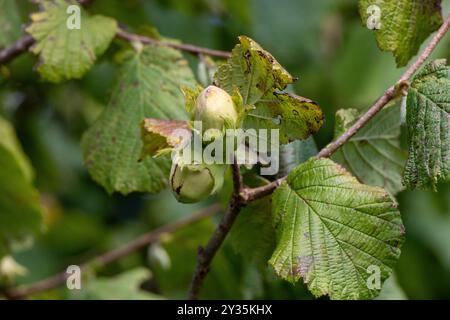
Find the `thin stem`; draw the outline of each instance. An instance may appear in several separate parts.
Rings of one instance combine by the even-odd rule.
[[[198,259],[197,264],[190,286],[188,296],[189,299],[194,300],[198,299],[199,293],[204,280],[209,271],[212,260],[225,239],[238,215],[241,210],[245,205],[245,203],[241,195],[243,188],[244,188],[239,166],[236,162],[232,165],[233,175],[234,189],[232,197],[228,207],[221,221],[215,230],[212,236],[208,242],[205,248],[200,247],[198,253]]]
[[[211,217],[221,209],[221,205],[215,204],[200,211],[188,217],[167,225],[161,227],[139,237],[123,246],[112,250],[94,258],[87,262],[79,266],[82,271],[92,268],[97,268],[106,265],[158,241],[159,241],[161,235],[167,233],[172,233],[186,226],[205,218]],[[30,295],[49,290],[64,284],[67,278],[67,273],[64,271],[55,275],[43,280],[30,285],[14,288],[9,288],[3,292],[6,297],[10,299],[19,299],[24,298]]]
[[[8,63],[26,51],[33,45],[35,41],[30,35],[27,35],[17,41],[7,48],[4,49],[0,51],[0,65],[6,64]]]
[[[201,47],[190,44],[181,44],[158,40],[128,32],[122,29],[119,29],[116,35],[117,38],[131,42],[136,41],[146,44],[159,45],[168,47],[195,54],[200,54],[212,56],[220,58],[229,58],[232,54],[229,52],[217,50]],[[7,64],[20,55],[28,50],[36,41],[29,35],[26,35],[7,48],[0,51],[0,65]]]

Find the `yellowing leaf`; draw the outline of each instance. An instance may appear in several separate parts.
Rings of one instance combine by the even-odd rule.
[[[231,95],[235,95],[236,88],[238,89],[242,100],[243,109],[246,114],[242,117],[244,122],[244,127],[248,129],[280,129],[280,142],[284,144],[298,139],[302,140],[317,132],[323,124],[324,116],[319,106],[314,102],[308,99],[279,91],[286,89],[287,85],[292,83],[296,80],[277,62],[273,56],[253,40],[244,36],[239,37],[240,43],[233,49],[231,58],[224,64],[220,65],[215,77],[215,84],[225,90]]]
[[[239,89],[243,98],[244,105],[252,105],[259,101],[263,96],[276,90],[284,90],[288,84],[292,84],[295,80],[275,59],[270,53],[261,48],[261,46],[253,40],[245,36],[239,36],[240,43],[233,50],[232,55],[227,63],[220,65],[215,77],[215,83],[231,95],[232,95],[235,87]]]
[[[51,82],[60,82],[65,80],[81,78],[93,65],[99,56],[103,54],[116,34],[117,28],[117,22],[113,19],[101,16],[89,16],[81,7],[80,29],[69,29],[67,23],[70,16],[67,12],[67,8],[71,5],[79,5],[76,1],[70,0],[38,0],[42,10],[31,15],[32,23],[26,30],[36,41],[30,50],[35,54],[39,55],[39,62],[37,69],[44,79]]]

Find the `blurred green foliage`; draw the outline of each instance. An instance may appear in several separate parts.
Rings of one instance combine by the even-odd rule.
[[[41,193],[46,210],[44,221],[46,231],[35,240],[34,246],[26,246],[14,254],[14,258],[28,269],[28,274],[16,280],[18,284],[36,281],[126,242],[142,233],[190,214],[211,202],[192,205],[180,205],[167,190],[157,195],[133,194],[126,197],[116,194],[111,196],[91,179],[83,165],[80,141],[82,134],[101,112],[109,99],[118,70],[114,60],[121,43],[115,43],[82,80],[53,85],[40,81],[33,69],[35,58],[30,54],[23,55],[0,71],[0,114],[14,125],[25,152],[30,159],[36,174],[36,186]],[[112,17],[131,27],[154,26],[161,35],[202,46],[230,51],[241,34],[250,36],[271,52],[290,73],[300,78],[294,87],[296,93],[313,99],[321,105],[326,117],[326,123],[315,139],[319,149],[332,140],[335,112],[342,108],[366,109],[390,84],[395,82],[404,69],[396,69],[394,57],[378,49],[372,32],[361,25],[356,1],[344,0],[299,1],[295,0],[189,0],[95,0],[88,11]],[[438,193],[419,191],[401,192],[398,196],[407,234],[401,257],[396,269],[397,281],[404,293],[393,290],[397,297],[420,299],[450,298],[450,185],[441,185]],[[183,298],[194,267],[198,245],[205,244],[214,226],[209,219],[161,239],[159,255],[152,258],[148,251],[142,250],[99,270],[98,291],[93,283],[86,298],[100,297],[112,287],[102,280],[128,270],[135,281],[143,281],[143,288],[165,298]],[[302,284],[292,285],[275,277],[271,271],[243,259],[227,241],[214,262],[202,294],[202,298],[284,298],[305,299],[312,298]],[[446,37],[431,58],[450,58],[450,37]],[[27,1],[16,1],[23,24],[27,23],[27,15],[36,8]],[[71,298],[63,288],[37,295],[41,298]],[[186,55],[195,71],[197,62],[196,58]],[[115,277],[114,284],[129,281]],[[139,267],[151,268],[152,273],[143,272]],[[447,0],[444,15],[448,14],[450,7]]]

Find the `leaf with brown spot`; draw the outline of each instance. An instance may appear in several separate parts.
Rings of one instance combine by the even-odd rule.
[[[94,64],[98,57],[105,52],[115,35],[117,30],[117,24],[115,20],[111,18],[99,15],[93,16],[88,15],[83,8],[81,8],[80,29],[69,29],[67,26],[67,20],[69,16],[66,11],[69,5],[79,5],[78,1],[70,0],[38,0],[41,10],[31,15],[32,24],[25,30],[37,41],[29,50],[39,56],[39,62],[37,68],[43,79],[52,82],[60,82],[71,79],[79,79],[86,74]]]
[[[370,265],[379,266],[381,284],[389,277],[400,255],[400,248],[404,238],[404,228],[396,203],[385,190],[360,183],[346,170],[329,159],[312,159],[299,166],[290,173],[287,179],[273,194],[273,218],[277,234],[276,241],[276,248],[269,262],[280,277],[294,283],[301,278],[315,296],[329,295],[331,299],[369,299],[378,295],[379,290],[367,288],[367,280],[371,274],[367,270]]]
[[[170,120],[147,118],[141,123],[141,137],[143,142],[143,146],[140,159],[141,161],[147,156],[160,156],[169,152],[174,148],[181,145],[181,144],[192,136],[192,132],[187,121]]]
[[[215,77],[215,84],[225,90],[231,95],[238,89],[241,96],[245,112],[243,119],[244,127],[248,129],[280,129],[280,142],[284,144],[298,139],[302,140],[317,132],[323,124],[324,116],[319,106],[311,100],[294,95],[282,92],[288,85],[293,83],[296,79],[286,71],[274,57],[253,40],[244,36],[239,37],[240,43],[233,49],[232,54],[227,63],[220,65]]]

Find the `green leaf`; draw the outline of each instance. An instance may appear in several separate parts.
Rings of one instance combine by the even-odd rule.
[[[215,76],[215,83],[231,95],[234,91],[234,87],[237,87],[241,93],[245,105],[252,105],[259,101],[263,96],[276,90],[284,90],[288,84],[292,84],[295,80],[278,62],[270,53],[261,48],[261,46],[253,40],[245,36],[239,36],[240,44],[236,45],[232,52],[232,56],[227,63],[220,65],[218,71]]]
[[[71,297],[75,299],[100,300],[158,300],[163,299],[162,297],[150,292],[144,291],[139,286],[145,281],[151,279],[151,272],[147,269],[141,267],[127,271],[113,277],[103,277],[87,281],[86,286],[79,291],[71,291]]]
[[[312,159],[296,168],[273,194],[273,206],[275,223],[277,231],[277,246],[269,262],[274,268],[278,275],[291,282],[295,282],[301,277],[315,296],[329,295],[331,299],[368,299],[377,296],[378,290],[368,289],[367,280],[371,274],[367,270],[371,264],[380,268],[381,283],[389,277],[400,254],[400,247],[403,241],[404,228],[394,200],[381,188],[361,184],[343,168],[328,159],[316,160]]]
[[[37,0],[42,10],[31,15],[32,23],[26,30],[37,42],[30,50],[35,54],[39,56],[39,63],[37,69],[44,79],[51,82],[60,82],[71,79],[80,79],[94,64],[98,57],[104,53],[117,32],[117,24],[115,20],[110,18],[98,15],[94,16],[89,16],[81,7],[80,29],[68,29],[67,22],[71,15],[67,13],[67,8],[71,5],[78,5],[77,1],[69,0]]]
[[[427,1],[421,0],[359,0],[359,9],[363,24],[366,25],[368,20],[374,14],[368,10],[370,6],[376,5],[380,8],[381,22],[380,29],[375,31],[377,42],[381,50],[392,52],[395,56],[398,67],[406,66],[411,57],[417,54],[421,44],[430,34],[438,29],[442,23],[441,4],[441,0],[431,0]]]
[[[244,127],[255,129],[280,129],[280,141],[284,144],[297,139],[305,139],[319,130],[323,123],[323,115],[319,106],[311,100],[291,94],[280,92],[296,80],[276,61],[274,57],[253,40],[244,36],[239,37],[240,43],[233,49],[231,58],[224,64],[220,65],[216,74],[214,83],[232,95],[238,88],[247,115],[244,120]]]
[[[128,51],[127,59],[120,71],[120,76],[109,104],[96,122],[85,134],[82,141],[85,163],[92,177],[110,193],[116,191],[126,194],[134,191],[145,192],[158,192],[165,187],[171,163],[166,159],[153,159],[149,157],[138,163],[140,157],[143,144],[140,138],[140,123],[147,117],[165,119],[188,119],[184,107],[184,98],[180,89],[180,85],[195,86],[195,81],[186,61],[179,52],[173,49],[160,46],[147,46],[140,52]]]
[[[406,121],[408,132],[409,154],[404,173],[403,183],[409,188],[430,189],[435,190],[438,182],[450,181],[450,70],[445,60],[435,60],[427,65],[414,78],[407,96],[407,117]]]
[[[15,2],[8,0],[0,0],[0,48],[5,47],[10,44],[16,40],[20,37],[21,27],[21,23],[20,19]]]
[[[400,117],[400,104],[387,107],[379,113],[365,126],[345,144],[333,155],[332,159],[345,167],[362,182],[366,184],[382,187],[395,194],[402,190],[403,186],[401,182],[404,165],[406,161],[406,154],[400,147],[401,120]],[[360,116],[359,111],[354,109],[341,109],[336,114],[336,119],[335,138],[337,138],[353,124]]]
[[[0,185],[0,257],[4,255],[8,250],[10,244],[14,241],[38,232],[41,226],[42,209],[38,192],[32,185],[32,170],[28,160],[24,154],[15,135],[13,127],[4,119],[0,117],[0,181],[3,181]]]

